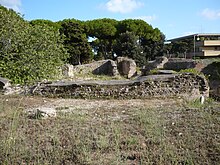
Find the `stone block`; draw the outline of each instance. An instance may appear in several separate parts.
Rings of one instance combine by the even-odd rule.
[[[10,85],[10,80],[9,80],[5,78],[0,77],[0,90],[2,90],[8,88],[11,84]]]
[[[50,117],[56,117],[56,110],[53,108],[40,107],[38,108],[30,109],[26,110],[28,117],[32,119],[46,119]]]
[[[191,59],[181,59],[183,58],[179,59],[178,58],[174,59],[169,59],[167,63],[164,65],[164,69],[179,71],[183,69],[186,69],[195,68],[197,65],[196,61],[195,61]]]
[[[136,76],[137,72],[136,68],[136,64],[134,60],[128,58],[122,57],[118,57],[117,60],[117,66],[119,74],[128,78],[132,78],[132,77]]]
[[[65,64],[62,68],[62,73],[64,77],[73,77],[74,75],[73,70],[74,66],[70,64]]]
[[[142,71],[142,75],[148,75],[150,72],[150,70],[157,69],[163,69],[165,64],[169,61],[168,60],[167,58],[163,56],[164,57],[158,57],[153,61],[149,61],[147,65],[140,71]]]
[[[97,67],[97,68],[92,71],[93,74],[100,75],[116,76],[118,73],[117,67],[116,63],[112,60],[105,60],[105,62],[101,65]]]

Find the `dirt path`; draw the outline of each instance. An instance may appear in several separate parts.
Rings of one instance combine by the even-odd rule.
[[[105,109],[114,108],[122,108],[127,109],[125,108],[140,107],[145,107],[149,108],[158,107],[163,107],[172,106],[178,104],[178,105],[182,103],[182,99],[177,100],[171,99],[139,99],[119,100],[112,99],[110,100],[98,100],[90,99],[92,100],[82,99],[60,99],[56,98],[56,99],[37,97],[24,97],[19,99],[22,100],[22,104],[26,107],[29,108],[42,106],[45,107],[58,108],[71,107],[75,107],[75,109],[97,109],[101,108]]]

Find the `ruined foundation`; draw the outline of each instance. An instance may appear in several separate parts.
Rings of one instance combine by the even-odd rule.
[[[188,73],[186,74],[157,75],[143,76],[138,78],[134,80],[127,80],[97,81],[75,81],[55,82],[48,84],[42,84],[34,90],[33,95],[40,95],[50,97],[77,98],[92,99],[94,98],[107,99],[134,99],[157,98],[163,97],[168,98],[175,97],[189,99],[199,99],[202,95],[205,97],[209,97],[209,87],[205,77]]]

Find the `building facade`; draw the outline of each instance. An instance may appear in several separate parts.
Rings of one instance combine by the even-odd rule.
[[[185,48],[185,55],[187,58],[198,57],[215,57],[219,56],[220,58],[220,33],[209,33],[211,34],[205,33],[201,33],[199,34],[195,34],[181,37],[168,40],[169,41],[173,44],[178,43],[184,43],[184,42],[188,43],[188,48]],[[177,51],[176,53],[178,53]]]

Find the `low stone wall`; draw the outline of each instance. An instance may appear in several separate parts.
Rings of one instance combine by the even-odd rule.
[[[52,97],[57,97],[84,98],[89,99],[96,98],[108,99],[112,98],[117,99],[137,99],[157,97],[181,97],[187,99],[197,99],[202,96],[209,97],[209,87],[207,82],[205,78],[201,76],[192,74],[174,74],[172,75],[155,75],[139,77],[138,79],[134,80],[129,80],[123,81],[119,80],[105,81],[90,81],[60,82],[56,82],[49,84],[41,84],[36,90],[35,88],[34,94]]]
[[[63,66],[62,71],[63,76],[72,78],[79,74],[83,75],[95,73],[93,74],[103,74],[110,75],[110,76],[118,74],[117,71],[117,66],[115,62],[111,60],[102,60],[100,61],[96,61],[92,63],[88,64],[81,65],[77,65],[75,66],[67,64]]]
[[[168,59],[165,57],[158,57],[153,61],[149,61],[147,65],[142,69],[142,75],[149,75],[151,70],[155,69],[159,69],[170,70],[179,71],[183,69],[188,69],[193,68],[199,71],[201,71],[201,67],[203,67],[203,65],[201,66],[200,67],[201,63],[199,63],[194,60],[190,59],[176,58],[172,58]]]
[[[88,74],[100,75],[115,76],[120,75],[127,78],[131,78],[135,76],[136,76],[137,71],[136,70],[136,64],[134,60],[124,57],[119,57],[118,56],[117,61],[114,61],[109,59],[107,60],[95,61],[89,64],[79,65],[74,66],[69,64],[65,64],[62,68],[62,74],[64,77],[65,78],[75,78],[79,75],[90,75]]]
[[[174,70],[179,71],[183,69],[186,69],[195,68],[197,64],[197,62],[191,59],[181,59],[175,58],[177,59],[173,58],[175,59],[169,59],[168,62],[165,63],[163,68],[169,70]]]

